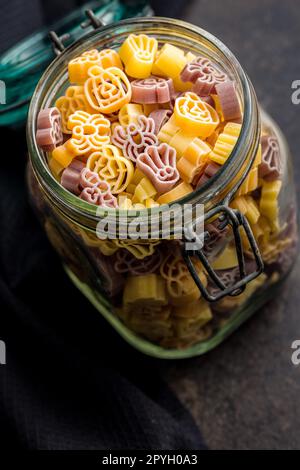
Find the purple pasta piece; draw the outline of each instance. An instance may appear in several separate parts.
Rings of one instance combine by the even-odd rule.
[[[186,65],[182,71],[180,75],[182,82],[190,82],[194,84],[192,90],[192,91],[200,96],[206,96],[210,94],[215,92],[215,88],[218,83],[222,83],[227,79],[227,75],[223,72],[217,69],[214,65],[208,58],[202,57],[197,57],[196,59]]]
[[[132,96],[132,102],[136,103],[145,104],[168,103],[171,99],[171,98],[175,92],[172,79],[170,78],[166,78],[151,76],[148,78],[135,80],[131,82]]]
[[[149,118],[153,119],[155,124],[155,126],[154,133],[157,135],[163,125],[168,121],[171,116],[172,112],[171,110],[162,109],[159,109],[152,111],[149,116]]]
[[[203,249],[206,255],[210,255],[214,250],[216,247],[221,245],[221,241],[225,239],[228,233],[229,227],[227,226],[223,227],[225,228],[220,228],[220,221],[217,219],[210,223],[206,224],[205,225],[204,230],[208,232],[209,236],[209,238],[205,240]]]
[[[262,153],[262,159],[261,163],[258,168],[260,178],[263,178],[267,181],[273,181],[280,178],[282,170],[279,145],[277,138],[274,136],[269,136],[265,135],[261,137]]]
[[[63,143],[63,137],[60,111],[56,107],[52,107],[41,110],[38,115],[37,122],[37,126],[36,139],[37,145],[45,151],[52,151],[59,145]]]
[[[80,180],[79,184],[82,189],[89,187],[91,188],[99,185],[101,182],[100,178],[98,174],[85,167],[81,170],[80,176]]]
[[[116,126],[111,139],[113,144],[122,149],[123,154],[132,161],[135,162],[139,154],[143,153],[148,145],[158,145],[158,140],[155,134],[155,125],[154,120],[143,115],[140,115],[137,123],[131,123],[126,126]]]
[[[97,187],[88,187],[83,189],[79,197],[89,203],[99,205],[99,200],[101,193],[100,189]]]
[[[69,190],[71,192],[76,195],[79,195],[81,191],[80,186],[80,178],[81,172],[85,166],[84,163],[76,159],[74,159],[70,164],[70,165],[63,170],[61,177],[61,184],[64,188]]]
[[[225,122],[226,121],[234,121],[240,123],[242,116],[240,105],[234,82],[228,80],[224,82],[216,85],[215,89],[220,102],[220,105]]]
[[[204,184],[212,177],[218,172],[221,167],[222,166],[214,162],[211,162],[206,165],[204,172],[201,175],[196,177],[195,181],[193,181],[193,184],[198,188],[202,186]]]
[[[176,150],[172,147],[165,143],[163,143],[158,146],[148,146],[143,153],[138,156],[136,162],[137,167],[149,178],[159,194],[170,190],[175,184],[179,180],[180,176],[176,166]]]
[[[85,187],[80,194],[80,198],[92,204],[95,204],[100,206],[107,207],[115,208],[118,206],[116,197],[112,195],[109,183],[105,181],[100,181],[100,183],[96,186],[89,187]]]

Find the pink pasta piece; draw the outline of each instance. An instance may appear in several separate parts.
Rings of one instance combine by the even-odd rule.
[[[100,178],[98,174],[85,167],[81,170],[80,177],[80,187],[83,189],[88,187],[92,187],[99,186],[101,182]]]
[[[218,164],[213,162],[210,162],[205,168],[204,172],[199,176],[197,178],[193,183],[196,187],[197,188],[201,187],[204,184],[212,177],[218,172],[221,167],[222,166]]]
[[[74,159],[68,167],[66,167],[62,173],[61,178],[61,184],[63,187],[76,195],[79,195],[81,191],[80,186],[80,178],[81,172],[84,168],[84,163],[76,159]]]
[[[100,189],[99,188],[95,186],[96,187],[88,187],[83,189],[80,195],[80,198],[91,204],[94,204],[99,205],[99,200],[101,193]]]
[[[63,137],[60,111],[56,107],[52,107],[41,110],[38,115],[37,122],[37,126],[36,139],[37,145],[45,151],[50,151],[54,150],[57,146],[63,143]]]
[[[232,286],[236,283],[241,279],[240,271],[238,265],[237,267],[226,269],[216,270],[216,274],[226,287]],[[256,270],[256,261],[248,258],[245,258],[245,270],[247,275]],[[211,295],[216,295],[220,290],[218,287],[217,288],[211,280],[208,287]]]
[[[262,153],[262,159],[261,163],[258,168],[260,178],[263,178],[267,181],[273,181],[281,177],[282,168],[280,156],[280,151],[278,141],[275,136],[269,136],[265,135],[261,137]]]
[[[137,123],[131,123],[126,126],[115,126],[111,140],[113,144],[122,149],[123,154],[132,161],[135,162],[139,154],[143,153],[149,145],[158,145],[158,140],[155,134],[155,125],[154,120],[143,115],[140,115]]]
[[[112,194],[110,190],[109,192],[100,195],[99,202],[99,206],[114,208],[117,208],[118,206],[117,200],[115,196],[113,195]]]
[[[92,204],[95,204],[100,206],[114,208],[118,207],[116,196],[112,195],[109,183],[105,181],[101,181],[97,186],[89,187],[84,188],[80,194],[80,198]]]
[[[215,88],[218,83],[226,82],[228,76],[223,72],[217,69],[214,65],[208,58],[202,57],[197,57],[196,59],[186,65],[182,71],[180,75],[182,82],[190,82],[194,84],[192,90],[192,91],[200,96],[206,96],[210,94],[215,92]]]
[[[154,121],[155,125],[154,133],[157,135],[163,125],[168,121],[171,116],[172,112],[171,110],[162,109],[158,109],[153,111],[152,111],[149,116],[150,119],[151,117]]]
[[[215,103],[212,97],[213,96],[207,95],[209,96],[202,96],[201,99],[214,108],[215,108]]]
[[[223,116],[225,121],[230,121],[235,120],[236,122],[240,122],[242,115],[239,101],[237,93],[235,87],[234,82],[227,80],[226,82],[216,85],[216,92],[219,99],[220,104]]]
[[[166,78],[151,76],[148,78],[135,80],[131,82],[132,94],[132,102],[136,103],[145,104],[166,103],[170,101],[175,91],[174,89],[173,82],[171,78]]]
[[[139,168],[151,181],[158,193],[163,193],[170,190],[175,184],[179,180],[180,176],[176,166],[176,150],[172,147],[165,143],[163,143],[158,146],[149,146],[146,148],[144,153],[139,155],[136,161],[137,168]]]
[[[204,230],[208,232],[209,235],[204,244],[204,250],[205,254],[209,256],[216,248],[221,247],[222,247],[222,241],[225,239],[229,229],[228,225],[223,228],[220,228],[220,223],[219,219],[217,219],[209,223],[204,225]]]
[[[167,104],[169,104],[169,108],[172,112],[174,110],[175,102],[177,98],[184,94],[185,93],[179,92],[174,92],[174,93],[171,98],[170,102]]]

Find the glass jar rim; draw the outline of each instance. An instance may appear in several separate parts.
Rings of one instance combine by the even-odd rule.
[[[44,191],[60,211],[74,218],[79,215],[93,222],[97,222],[99,218],[117,214],[121,220],[123,216],[129,220],[137,215],[125,210],[104,208],[100,211],[98,206],[92,205],[74,195],[63,187],[52,174],[47,164],[42,151],[37,145],[35,136],[36,132],[36,122],[37,114],[46,95],[46,87],[55,75],[60,66],[66,67],[66,56],[76,54],[77,50],[91,39],[110,38],[119,31],[128,28],[127,34],[134,33],[139,28],[147,35],[147,27],[155,26],[166,31],[170,30],[193,35],[195,40],[201,40],[206,46],[210,46],[215,53],[221,54],[222,58],[230,65],[235,74],[242,93],[243,107],[243,120],[239,137],[231,154],[220,170],[201,187],[178,200],[173,202],[177,204],[211,203],[212,187],[214,196],[221,194],[224,189],[240,171],[248,156],[252,156],[243,175],[245,177],[250,169],[259,144],[259,113],[255,93],[251,82],[233,53],[215,36],[199,27],[183,21],[162,17],[142,17],[138,18],[131,18],[107,25],[91,32],[65,49],[49,66],[42,76],[34,92],[30,105],[27,123],[27,141],[31,163],[35,174]],[[171,206],[163,205],[156,208],[138,210],[141,215],[157,212],[168,211]]]

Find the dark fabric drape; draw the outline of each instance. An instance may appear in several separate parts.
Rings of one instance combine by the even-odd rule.
[[[25,182],[26,147],[24,130],[14,131],[0,129],[0,140],[11,143],[2,150],[0,177],[0,339],[5,341],[7,350],[7,365],[0,365],[0,448],[33,449],[200,449],[204,446],[201,435],[192,418],[163,381],[163,366],[161,362],[144,356],[135,351],[120,338],[74,287],[67,277],[28,203]],[[21,35],[28,32],[26,22],[21,16],[21,5],[26,3],[12,0],[16,8],[9,13],[6,9],[6,22],[2,27],[2,33],[8,42]],[[38,24],[46,14],[51,16],[51,4],[45,9],[34,0],[26,2],[27,15]],[[19,31],[8,33],[14,23]],[[3,31],[3,26],[7,29],[7,36]],[[52,6],[59,3],[52,1]]]

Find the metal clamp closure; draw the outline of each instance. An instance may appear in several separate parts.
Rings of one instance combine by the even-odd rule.
[[[54,52],[57,56],[61,54],[65,48],[64,42],[70,39],[70,34],[67,33],[59,37],[55,31],[49,31],[49,38],[52,44],[52,49],[53,47]],[[105,24],[103,20],[95,15],[95,14],[91,9],[87,9],[84,14],[89,18],[80,25],[82,29],[86,29],[88,26],[92,26],[95,30],[101,27]]]
[[[249,224],[245,216],[238,211],[232,209],[226,205],[220,205],[207,212],[204,216],[204,222],[213,218],[219,221],[218,229],[223,230],[227,225],[231,226],[235,243],[239,272],[239,278],[236,282],[229,286],[225,285],[211,265],[205,253],[205,242],[209,237],[208,231],[204,232],[204,246],[197,250],[188,250],[184,247],[182,253],[183,257],[192,276],[204,299],[210,302],[214,302],[228,295],[235,296],[243,292],[246,287],[247,283],[259,276],[262,273],[264,265],[259,249]],[[240,230],[244,230],[252,254],[255,261],[256,267],[250,274],[246,272],[245,258],[241,238]],[[213,294],[206,288],[200,279],[192,260],[191,256],[196,256],[201,263],[209,279],[219,289],[214,289],[215,293]]]

